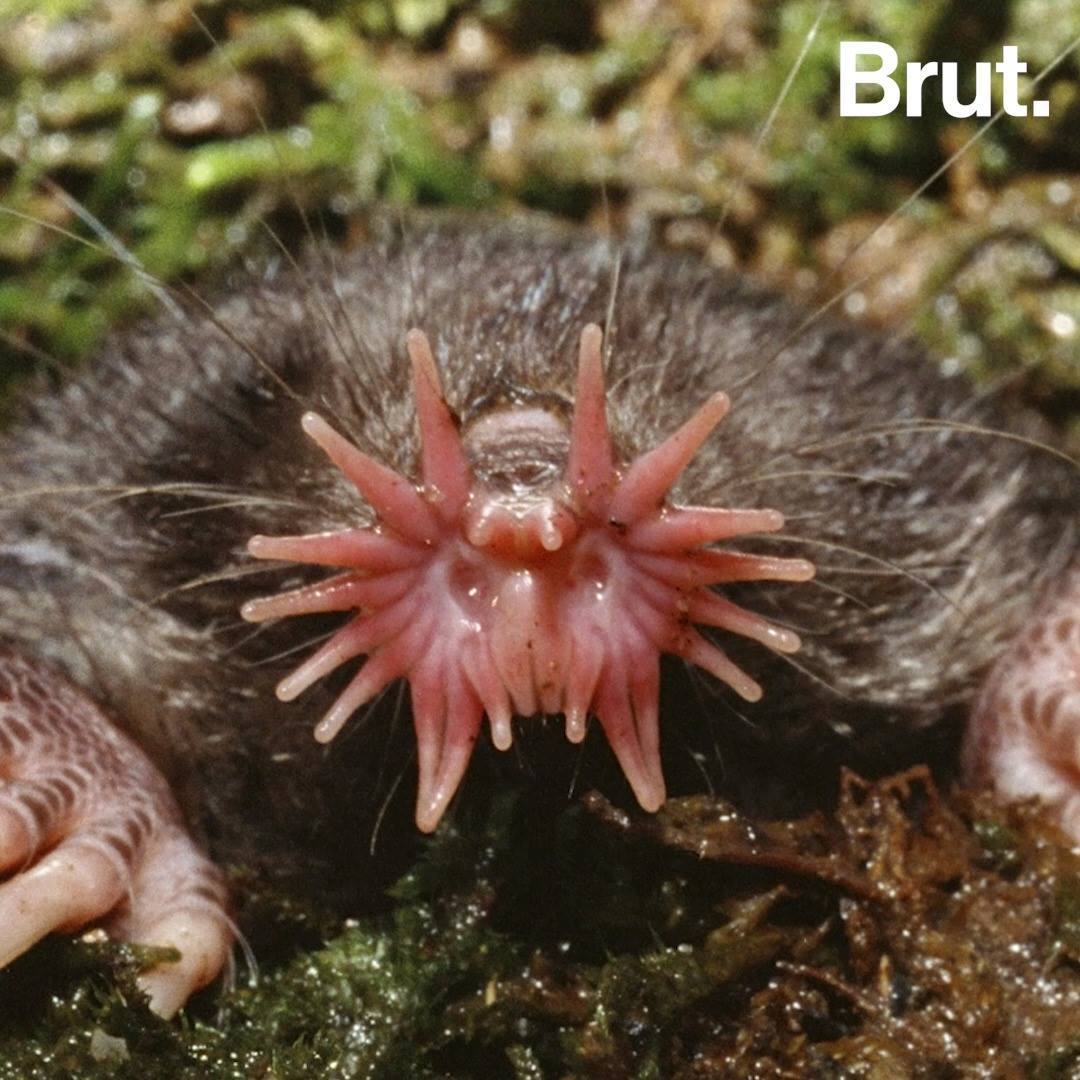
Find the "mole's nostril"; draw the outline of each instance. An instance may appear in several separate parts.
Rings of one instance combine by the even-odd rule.
[[[474,496],[466,512],[463,530],[466,538],[472,546],[500,559],[532,563],[540,562],[564,549],[579,533],[579,524],[574,515],[552,495],[533,496],[526,500],[512,500],[496,494],[481,492]]]

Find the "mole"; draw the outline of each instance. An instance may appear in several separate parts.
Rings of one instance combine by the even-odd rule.
[[[820,739],[857,746],[886,732],[925,733],[971,713],[963,754],[967,775],[1012,797],[1039,793],[1080,841],[1080,470],[1048,447],[1042,423],[1001,394],[975,393],[964,377],[946,373],[908,339],[806,314],[779,294],[688,254],[533,220],[435,219],[382,227],[351,252],[315,251],[115,335],[94,363],[59,387],[30,391],[0,443],[0,894],[0,967],[48,934],[98,923],[123,940],[177,946],[182,957],[140,976],[153,1009],[168,1017],[227,963],[234,936],[221,864],[254,859],[296,875],[318,862],[355,859],[358,813],[382,790],[392,733],[414,727],[416,764],[403,765],[418,830],[435,830],[470,769],[521,770],[509,750],[533,739],[555,760],[570,761],[595,725],[645,812],[695,782],[678,760],[681,734],[740,727],[810,774]]]

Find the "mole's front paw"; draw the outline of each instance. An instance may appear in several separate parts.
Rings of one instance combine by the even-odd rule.
[[[93,702],[55,673],[7,650],[0,652],[0,878],[0,968],[52,931],[73,931],[93,922],[103,925],[112,935],[135,943],[176,947],[181,959],[152,968],[139,978],[154,1010],[167,1017],[176,1012],[193,992],[210,982],[228,961],[232,940],[222,876],[186,834],[178,808],[165,781],[146,756],[105,718]]]
[[[1008,799],[1038,797],[1051,808],[1064,830],[1080,844],[1080,565],[1076,567],[1038,616],[995,668],[980,697],[966,732],[964,751],[967,779],[989,784]]]

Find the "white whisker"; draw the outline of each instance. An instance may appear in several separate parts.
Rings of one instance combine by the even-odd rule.
[[[750,162],[761,149],[770,134],[782,107],[815,40],[826,12],[831,5],[831,0],[822,0],[813,23],[803,40],[801,47],[767,116],[755,135],[749,157]],[[736,187],[741,185],[745,180],[749,165],[746,165],[733,183],[729,184],[728,191],[717,220],[716,231],[722,233],[734,201]]]

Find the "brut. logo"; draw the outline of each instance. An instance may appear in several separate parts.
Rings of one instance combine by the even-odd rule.
[[[1019,100],[1020,76],[1026,73],[1028,64],[1019,60],[1017,46],[1003,46],[1001,62],[980,61],[975,64],[974,90],[969,90],[971,100],[961,102],[959,66],[957,62],[909,62],[905,65],[903,93],[900,83],[892,77],[899,65],[897,51],[887,43],[876,41],[840,42],[840,115],[850,117],[873,117],[892,113],[899,107],[902,94],[905,98],[906,116],[922,117],[924,91],[929,87],[931,93],[939,92],[943,108],[949,115],[959,118],[992,116],[994,109],[994,77],[1001,76],[1001,106],[1008,115],[1021,117],[1029,115],[1028,105]],[[1033,100],[1030,113],[1037,117],[1049,116],[1048,100]],[[881,94],[874,100],[860,100],[859,87],[877,88]],[[860,69],[859,59],[864,57],[875,58],[879,66],[870,70]]]

